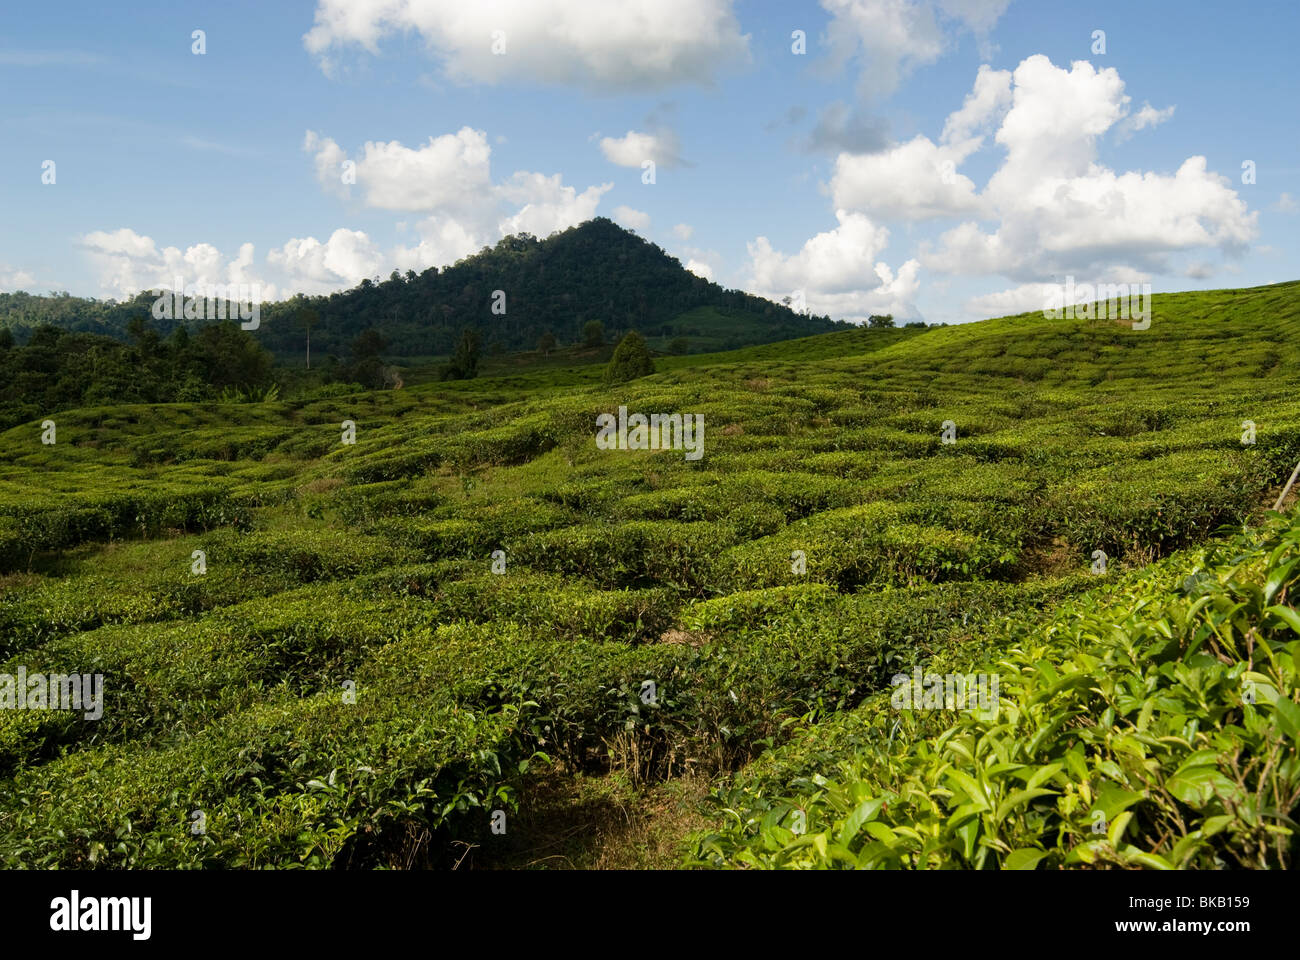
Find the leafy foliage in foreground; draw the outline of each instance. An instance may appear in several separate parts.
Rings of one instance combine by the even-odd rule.
[[[1300,677],[1300,617],[1291,604],[1300,586],[1300,520],[1293,516],[1210,548],[1178,556],[1115,589],[1070,605],[1048,624],[1021,623],[1007,633],[1005,654],[994,664],[946,664],[962,672],[997,671],[1002,699],[996,710],[896,710],[887,691],[859,709],[829,750],[818,728],[719,794],[724,830],[697,838],[694,862],[711,865],[789,868],[966,868],[1043,869],[1079,865],[1169,868],[1292,867],[1299,847],[1294,813],[1300,805]]]

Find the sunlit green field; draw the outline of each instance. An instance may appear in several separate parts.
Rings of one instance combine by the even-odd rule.
[[[1027,315],[935,330],[857,330],[719,354],[660,358],[656,375],[614,388],[600,385],[600,366],[522,368],[508,376],[290,403],[133,406],[49,411],[58,439],[43,445],[41,420],[0,433],[0,674],[102,673],[103,718],[62,711],[0,710],[0,865],[11,867],[450,867],[470,842],[480,865],[530,864],[542,842],[531,798],[614,777],[634,804],[683,779],[717,789],[682,820],[672,863],[699,866],[1268,866],[1290,864],[1297,785],[1295,665],[1300,625],[1286,592],[1297,574],[1296,533],[1282,524],[1209,556],[1199,546],[1261,521],[1300,456],[1300,282],[1264,288],[1155,296],[1151,328]],[[891,676],[932,668],[1000,671],[1016,720],[890,709]],[[595,417],[618,410],[704,416],[704,454],[597,449]]]

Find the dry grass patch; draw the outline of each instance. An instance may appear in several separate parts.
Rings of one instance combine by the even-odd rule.
[[[697,647],[709,642],[710,638],[706,634],[687,631],[677,628],[670,628],[660,635],[658,642],[668,644],[683,644]]]
[[[322,477],[311,481],[298,488],[298,493],[312,495],[329,493],[343,486],[345,482],[341,477]]]
[[[643,870],[679,868],[683,852],[683,839],[707,823],[702,805],[713,785],[707,777],[687,776],[644,787],[634,787],[623,774],[567,777],[554,770],[527,788],[519,809],[510,819],[506,835],[487,837],[465,848],[459,869]]]

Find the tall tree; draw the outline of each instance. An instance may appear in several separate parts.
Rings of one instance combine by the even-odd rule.
[[[452,359],[442,375],[442,379],[472,379],[477,376],[481,350],[481,338],[477,331],[465,327],[462,332]]]
[[[316,310],[309,307],[304,307],[299,310],[298,316],[299,324],[306,330],[306,367],[309,371],[311,367],[311,329],[319,323],[319,315]]]

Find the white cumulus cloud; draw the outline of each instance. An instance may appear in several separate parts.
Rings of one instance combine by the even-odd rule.
[[[420,241],[393,249],[391,259],[399,269],[421,271],[430,267],[449,265],[508,234],[527,232],[542,237],[592,218],[611,183],[588,186],[584,191],[564,184],[561,176],[520,170],[499,183],[492,180],[491,149],[486,132],[465,126],[455,133],[432,137],[419,147],[408,147],[397,141],[365,143],[355,164],[356,186],[366,207],[426,214],[414,227]],[[332,139],[308,130],[303,147],[311,155],[318,180],[327,191],[338,192],[348,154]]]
[[[1213,246],[1231,256],[1244,250],[1256,233],[1257,214],[1250,212],[1227,178],[1209,171],[1204,157],[1187,157],[1173,175],[1144,171],[1117,172],[1099,163],[1097,139],[1129,115],[1123,80],[1113,68],[1098,70],[1084,60],[1062,69],[1040,54],[1024,60],[1014,71],[1011,104],[995,136],[1007,155],[980,196],[987,217],[997,220],[997,228],[989,232],[970,220],[941,236],[937,249],[921,256],[926,266],[947,273],[1000,273],[1029,283],[1064,271],[1096,275],[1119,265],[1148,273],[1169,270],[1171,255]]]
[[[674,133],[665,129],[652,134],[630,130],[621,138],[605,137],[600,140],[600,148],[607,160],[619,166],[640,168],[645,161],[652,161],[658,166],[673,166],[679,162],[679,145]]]
[[[0,264],[0,291],[9,292],[21,290],[29,290],[35,283],[35,276],[29,272],[21,269],[13,268],[4,264]]]
[[[579,194],[574,187],[563,185],[559,174],[548,177],[538,173],[517,172],[498,189],[504,199],[523,205],[517,212],[501,221],[498,228],[501,236],[527,231],[541,238],[594,217],[601,197],[613,187],[612,183],[591,186]]]
[[[621,204],[613,209],[613,218],[616,222],[644,234],[648,230],[651,220],[649,214]]]
[[[124,299],[144,290],[171,289],[179,277],[185,287],[234,284],[257,284],[261,299],[274,299],[277,291],[276,285],[252,270],[253,249],[251,244],[243,244],[235,258],[227,259],[213,244],[197,243],[183,249],[173,246],[159,247],[151,237],[141,235],[128,227],[111,231],[92,231],[81,237],[78,242],[95,268],[103,295]]]
[[[1005,275],[1029,291],[1052,275],[1070,273],[1095,280],[1112,272],[1149,274],[1182,272],[1184,259],[1214,248],[1228,258],[1242,253],[1256,237],[1258,214],[1250,212],[1228,178],[1209,170],[1204,157],[1186,157],[1172,174],[1149,171],[1117,171],[1101,163],[1097,144],[1108,131],[1143,130],[1172,117],[1173,107],[1158,110],[1147,104],[1134,112],[1117,69],[1098,69],[1084,60],[1059,68],[1043,55],[1027,57],[1012,72],[981,67],[963,106],[948,116],[938,143],[922,135],[873,154],[840,153],[829,186],[837,207],[886,221],[950,218],[962,221],[917,250],[921,264],[941,274]],[[981,189],[960,167],[985,149],[989,133],[995,131],[994,142],[1006,154]]]
[[[922,135],[884,151],[864,154],[841,153],[837,158],[830,188],[836,205],[891,219],[919,220],[977,214],[984,208],[973,181],[957,171],[959,166],[982,146],[989,126],[1008,111],[1011,103],[1011,73],[981,66],[971,93],[967,96],[961,108],[948,117],[938,145]]]
[[[866,215],[840,210],[835,213],[839,226],[810,238],[796,254],[788,255],[774,249],[766,237],[761,236],[748,245],[750,278],[754,292],[777,301],[801,291],[811,312],[864,321],[872,313],[892,312],[898,319],[918,316],[913,300],[919,289],[919,262],[911,259],[896,271],[876,259],[888,244],[889,230],[872,222]]]
[[[708,263],[691,258],[684,265],[686,270],[702,278],[710,281],[714,281],[714,273],[713,269]]]
[[[1121,120],[1117,127],[1117,136],[1121,142],[1139,131],[1157,126],[1172,118],[1176,108],[1174,105],[1161,109],[1154,108],[1145,101],[1142,108]]]
[[[419,34],[448,77],[457,82],[493,83],[507,80],[564,84],[596,89],[655,89],[683,83],[711,84],[718,68],[748,61],[748,37],[742,34],[729,0],[488,0],[318,0],[313,28],[303,37],[306,50],[319,57],[327,73],[336,66],[337,51],[356,46],[376,55],[384,38],[407,33]]]
[[[353,286],[364,277],[377,275],[385,267],[385,258],[364,232],[338,228],[323,242],[313,237],[291,239],[268,253],[259,267],[253,243],[242,243],[233,257],[228,257],[210,243],[196,243],[187,247],[159,246],[152,238],[125,227],[111,231],[91,231],[78,241],[96,270],[102,295],[124,300],[143,290],[172,289],[178,280],[185,289],[232,285],[258,288],[246,291],[261,300],[274,300],[295,292],[326,293]]]
[[[320,293],[354,285],[364,278],[378,274],[383,266],[383,258],[375,245],[364,232],[339,228],[323,243],[315,238],[292,239],[279,248],[268,252],[268,263],[282,270],[293,290],[311,293]]]

